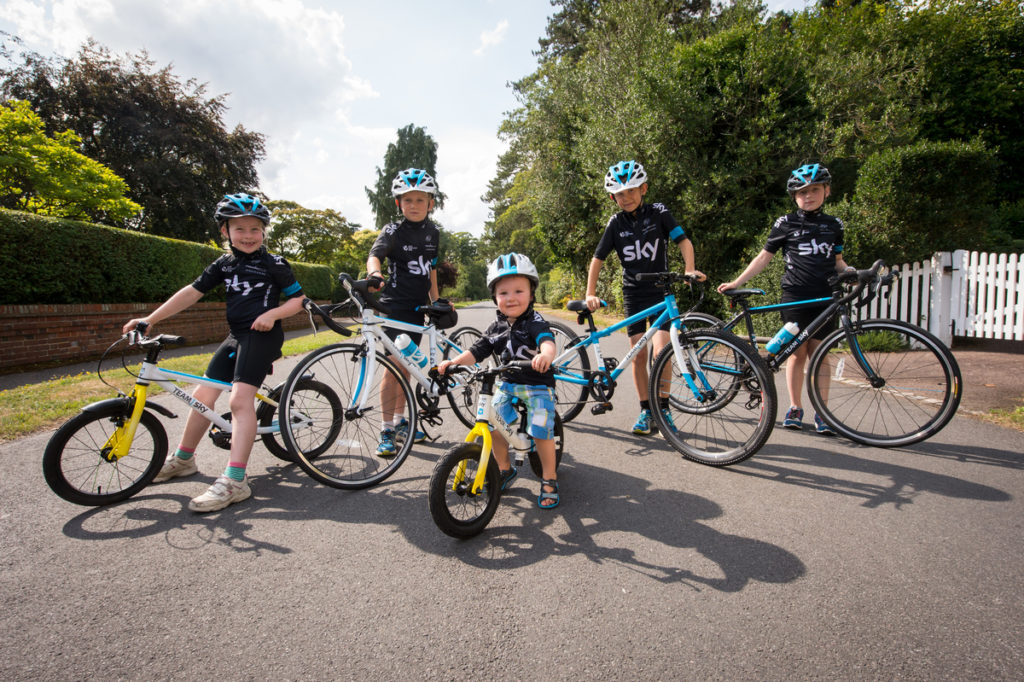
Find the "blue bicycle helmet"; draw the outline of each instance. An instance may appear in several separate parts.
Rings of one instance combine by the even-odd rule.
[[[639,187],[647,182],[647,175],[642,165],[634,160],[620,162],[610,167],[605,177],[604,189],[612,195],[635,187]]]
[[[534,289],[539,283],[539,276],[536,267],[527,256],[513,252],[499,256],[488,265],[486,282],[493,295],[494,285],[505,276],[518,275],[527,277],[531,282]]]
[[[437,195],[437,187],[434,179],[424,170],[413,168],[409,168],[399,172],[393,180],[392,185],[392,193],[395,199],[410,191],[422,191],[433,195]]]
[[[816,184],[830,184],[832,180],[830,173],[827,168],[820,164],[816,163],[812,164],[806,164],[792,171],[787,182],[787,189],[788,193],[792,194],[808,186]]]
[[[226,195],[217,205],[215,213],[215,219],[218,224],[222,224],[232,218],[247,216],[253,216],[262,221],[265,226],[270,223],[270,210],[258,198],[244,193],[235,193],[237,194]]]

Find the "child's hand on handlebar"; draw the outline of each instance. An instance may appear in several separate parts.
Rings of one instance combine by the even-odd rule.
[[[706,280],[706,275],[702,271],[696,270],[689,270],[684,273],[688,276],[696,278],[696,280],[702,282]]]
[[[440,362],[437,366],[437,371],[439,375],[444,375],[449,367],[453,363],[450,359],[445,359]]]

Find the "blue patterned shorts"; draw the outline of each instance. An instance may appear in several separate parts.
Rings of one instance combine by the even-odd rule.
[[[535,439],[554,439],[555,400],[552,388],[541,385],[528,385],[503,382],[491,400],[496,416],[514,428],[518,421],[519,416],[514,404],[517,399],[527,405],[528,425],[528,434]]]

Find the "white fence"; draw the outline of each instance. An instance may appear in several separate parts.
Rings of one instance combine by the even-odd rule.
[[[960,251],[935,253],[930,261],[905,264],[895,268],[901,275],[885,299],[873,301],[864,312],[872,317],[886,317],[904,320],[926,328],[949,346],[954,336],[1024,341],[1024,254],[1001,254]]]

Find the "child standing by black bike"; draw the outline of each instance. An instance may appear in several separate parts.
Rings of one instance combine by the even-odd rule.
[[[602,303],[596,294],[598,278],[605,259],[613,249],[617,252],[622,268],[622,289],[626,317],[631,316],[663,301],[666,290],[654,283],[638,281],[637,274],[663,272],[668,269],[668,241],[677,244],[684,263],[684,272],[704,280],[704,275],[695,268],[694,249],[684,230],[662,203],[644,204],[643,199],[648,190],[647,175],[642,165],[634,161],[622,161],[610,167],[605,177],[604,188],[621,210],[609,220],[589,267],[585,302],[592,312]],[[641,349],[634,359],[632,373],[640,404],[640,414],[632,429],[633,434],[646,435],[652,433],[651,410],[648,399],[647,349]],[[648,323],[646,319],[626,327],[631,342],[634,346],[646,331]],[[667,324],[654,335],[652,352],[656,356],[669,340]],[[667,423],[673,424],[665,396],[663,404],[656,407],[662,409]]]
[[[286,259],[268,253],[264,246],[265,230],[270,221],[270,210],[256,197],[241,193],[225,196],[216,207],[215,218],[230,250],[205,269],[195,281],[181,289],[148,316],[130,320],[122,327],[125,334],[141,324],[149,327],[190,307],[219,284],[226,287],[226,311],[230,332],[210,361],[204,376],[223,382],[231,390],[229,403],[232,417],[232,432],[229,461],[224,472],[206,492],[190,501],[188,509],[198,512],[212,512],[248,498],[252,494],[245,473],[257,430],[255,394],[271,369],[272,362],[280,356],[284,338],[281,320],[302,311],[302,290]],[[159,482],[198,473],[194,453],[210,423],[193,409],[188,416],[183,435],[175,453],[169,455],[162,469],[153,480]],[[222,390],[200,386],[194,392],[193,397],[212,410]],[[282,294],[289,300],[278,306]]]
[[[514,252],[497,257],[488,267],[487,284],[498,307],[497,320],[470,349],[451,360],[442,361],[437,368],[442,375],[451,364],[471,364],[480,362],[492,354],[502,363],[517,360],[531,360],[531,369],[509,370],[502,375],[503,382],[495,393],[493,400],[495,415],[507,424],[514,424],[519,417],[513,404],[517,399],[526,404],[529,424],[529,434],[534,440],[542,469],[542,487],[536,503],[541,509],[552,509],[560,503],[556,466],[554,376],[550,368],[556,352],[554,337],[547,322],[533,309],[534,297],[539,278],[536,268],[528,257]],[[518,473],[510,459],[507,442],[499,430],[492,430],[493,455],[499,466],[501,489],[505,489]]]
[[[831,296],[830,277],[849,268],[843,258],[844,226],[840,220],[823,212],[822,207],[831,192],[831,174],[825,166],[814,162],[791,171],[786,189],[797,205],[798,211],[780,217],[774,223],[764,248],[735,280],[718,285],[719,292],[739,287],[762,271],[781,248],[785,261],[785,270],[781,281],[782,303]],[[834,318],[793,353],[786,364],[786,381],[791,404],[783,423],[783,427],[798,430],[803,428],[802,388],[806,361],[829,333],[838,327]],[[827,303],[820,306],[781,310],[783,322],[793,322],[801,329],[807,326],[827,307]],[[833,430],[816,414],[814,420],[816,432],[826,435],[835,435]]]

